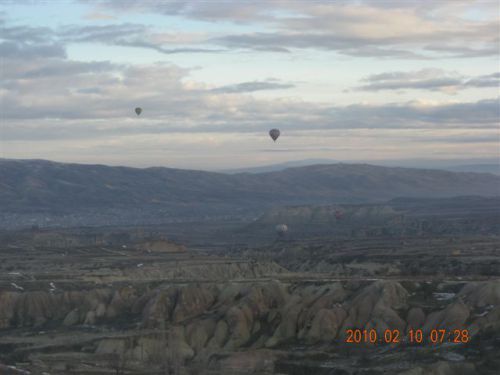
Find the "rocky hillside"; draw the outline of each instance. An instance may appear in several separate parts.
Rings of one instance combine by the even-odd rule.
[[[102,356],[114,354],[128,362],[146,362],[160,364],[166,359],[195,367],[246,373],[272,368],[286,367],[290,357],[284,356],[282,349],[303,345],[320,347],[345,342],[347,328],[375,329],[381,337],[387,329],[396,329],[403,333],[414,326],[422,329],[426,337],[434,329],[467,329],[472,341],[500,331],[500,284],[494,281],[456,284],[449,287],[457,293],[431,293],[424,283],[380,280],[373,282],[333,282],[318,284],[271,282],[172,285],[165,284],[153,289],[130,286],[119,288],[102,288],[86,291],[66,291],[57,293],[1,291],[0,296],[0,329],[54,326],[56,324],[64,327],[114,325],[123,322],[138,327],[133,336],[126,337],[109,334],[99,339],[89,338],[80,343],[82,351],[94,353],[94,361]],[[451,354],[461,357],[460,344],[453,349],[441,345],[433,348],[435,358],[445,358]],[[47,347],[39,347],[40,352],[50,352],[51,342]]]
[[[357,229],[362,228],[388,226],[393,226],[402,222],[403,216],[402,212],[394,210],[391,206],[385,205],[352,205],[304,206],[290,206],[273,208],[265,213],[253,222],[238,231],[238,232],[247,235],[260,236],[264,235],[275,236],[275,226],[285,222],[289,229],[286,237],[300,238],[300,237],[324,234],[335,235],[349,235]]]
[[[290,240],[285,238],[261,247],[242,245],[227,247],[215,243],[205,248],[184,246],[169,240],[154,228],[143,228],[90,230],[74,228],[70,230],[33,230],[5,233],[0,236],[0,251],[4,259],[0,264],[0,374],[3,365],[14,366],[34,374],[71,375],[94,374],[256,375],[287,374],[397,374],[406,371],[408,375],[431,373],[437,375],[496,374],[499,365],[500,300],[498,236],[418,237]],[[345,342],[348,329],[373,329],[382,340],[387,330],[399,330],[402,339],[398,343],[355,344]],[[428,338],[433,329],[467,330],[467,342],[431,344]],[[407,342],[407,330],[422,329],[426,341],[418,345]],[[369,217],[394,213],[390,211],[361,210]]]
[[[264,238],[276,236],[275,226],[282,223],[286,223],[289,229],[286,237],[296,239],[317,236],[367,237],[421,235],[419,236],[442,234],[459,236],[476,234],[480,233],[494,235],[500,232],[500,197],[476,197],[432,198],[400,198],[389,201],[383,204],[331,205],[305,205],[277,207],[269,210],[252,222],[244,227],[235,231],[239,234],[248,237]]]

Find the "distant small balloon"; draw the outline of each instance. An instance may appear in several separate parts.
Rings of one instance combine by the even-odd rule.
[[[277,140],[280,135],[280,130],[278,129],[271,129],[269,132],[270,137],[272,138],[274,142]]]
[[[138,107],[136,108],[135,109],[135,113],[139,116],[142,112],[142,108]]]
[[[285,224],[280,224],[276,226],[275,229],[278,234],[278,235],[283,236],[287,233],[288,229],[288,226]]]

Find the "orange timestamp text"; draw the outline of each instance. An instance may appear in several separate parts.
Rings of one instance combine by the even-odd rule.
[[[440,329],[434,329],[427,333],[420,329],[410,329],[404,333],[397,329],[386,329],[381,333],[374,329],[346,329],[345,342],[352,344],[396,344],[402,342],[413,344],[438,344],[447,342],[454,343],[467,343],[471,340],[468,329],[456,329],[452,330]]]

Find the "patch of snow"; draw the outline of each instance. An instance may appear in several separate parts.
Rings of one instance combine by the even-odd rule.
[[[465,360],[465,358],[463,355],[453,352],[447,352],[442,354],[442,357],[448,361],[456,362],[460,362]]]
[[[484,311],[480,313],[475,314],[475,317],[482,317],[487,315],[494,307],[494,305],[488,305],[484,307]]]
[[[19,286],[15,283],[11,283],[12,286],[17,289],[20,290],[24,291],[24,288],[20,286]]]
[[[454,298],[456,294],[454,293],[440,293],[434,292],[436,293],[433,293],[434,298],[439,301],[445,301],[450,300]]]

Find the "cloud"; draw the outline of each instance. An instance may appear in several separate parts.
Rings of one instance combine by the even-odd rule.
[[[194,1],[175,0],[166,2],[147,1],[133,2],[125,2],[117,0],[105,0],[96,2],[100,6],[109,8],[119,12],[140,12],[180,16],[188,18],[217,22],[218,21],[226,21],[243,22],[252,21],[257,19],[264,20],[270,20],[274,19],[272,12],[280,7],[278,3],[286,3],[281,1],[270,3],[263,7],[262,3],[254,2],[237,2],[224,0],[220,1],[209,1],[204,2]],[[83,2],[89,2],[85,0]]]
[[[9,79],[0,95],[4,105],[4,139],[16,140],[100,138],[128,134],[261,133],[267,133],[269,128],[276,127],[288,132],[301,131],[355,129],[424,129],[497,128],[499,115],[499,99],[439,104],[416,101],[378,105],[356,104],[345,106],[334,106],[294,100],[277,99],[271,100],[257,99],[241,92],[257,89],[252,85],[241,91],[231,91],[232,95],[206,89],[204,85],[185,81],[190,71],[168,64],[158,64],[143,66],[128,66],[99,62],[77,62],[61,59],[52,68],[53,61],[42,63],[35,69],[32,61],[7,66]],[[138,118],[132,111],[137,106],[143,107],[143,114]]]
[[[369,105],[351,105],[346,107],[333,109],[333,114],[341,119],[343,126],[354,128],[437,128],[471,128],[480,127],[493,128],[497,126],[500,115],[499,98],[469,102],[442,104],[435,104],[418,101],[403,103],[391,103],[379,106]]]
[[[91,12],[85,15],[84,18],[84,19],[91,20],[112,20],[117,18],[113,16],[112,15],[95,11],[96,12]]]
[[[212,92],[217,93],[241,93],[268,90],[286,89],[295,87],[295,85],[290,83],[285,83],[273,81],[253,81],[251,82],[244,82],[236,84],[219,87],[211,90]]]
[[[163,54],[194,53],[216,53],[221,52],[221,48],[213,48],[197,47],[191,46],[201,44],[205,40],[199,35],[191,33],[178,33],[172,34],[153,32],[147,26],[138,24],[126,23],[122,24],[115,24],[96,26],[97,25],[85,26],[67,26],[57,31],[63,41],[75,43],[88,42],[92,42],[110,45],[151,49]]]
[[[109,15],[101,9],[110,9],[114,12],[144,12],[188,18],[206,22],[228,21],[252,27],[254,31],[239,33],[229,31],[225,28],[204,33],[166,33],[153,30],[150,26],[130,23],[101,25],[69,26],[56,30],[37,30],[31,28],[28,35],[20,35],[22,31],[11,27],[3,31],[8,39],[11,32],[16,33],[28,42],[46,43],[39,39],[46,35],[52,40],[66,43],[91,42],[121,46],[151,49],[163,54],[196,53],[221,53],[234,49],[286,53],[299,49],[334,51],[348,56],[363,57],[407,59],[434,59],[439,58],[497,56],[500,52],[497,24],[499,18],[485,17],[478,19],[469,19],[462,15],[482,8],[491,9],[481,4],[462,4],[458,7],[450,2],[428,2],[424,8],[419,2],[409,2],[404,7],[394,3],[384,6],[372,1],[363,1],[354,3],[322,2],[274,1],[263,6],[259,3],[221,1],[209,2],[176,1],[170,2],[137,2],[103,1],[86,3],[95,7],[86,17],[104,19]]]
[[[99,74],[105,72],[115,71],[120,68],[120,65],[111,63],[107,61],[84,62],[61,59],[51,58],[49,59],[37,59],[20,63],[18,61],[9,59],[5,63],[4,69],[8,72],[7,81],[32,79],[49,80],[53,78],[64,77]]]
[[[494,73],[480,76],[469,79],[464,82],[464,86],[469,87],[495,87],[498,89],[500,86],[500,72],[496,72],[498,73]]]
[[[491,155],[490,134],[498,128],[499,99],[494,97],[487,100],[460,100],[437,103],[416,100],[396,103],[339,105],[291,99],[264,99],[250,94],[257,91],[293,88],[293,83],[271,79],[239,82],[215,88],[192,79],[190,70],[168,63],[154,63],[142,65],[119,64],[106,61],[75,61],[67,58],[65,44],[87,42],[147,48],[164,53],[195,52],[211,52],[213,48],[239,48],[288,52],[298,49],[324,49],[351,55],[406,58],[427,58],[424,46],[432,46],[433,31],[427,36],[401,33],[401,38],[385,35],[372,24],[374,15],[386,8],[368,3],[376,12],[364,11],[358,14],[346,10],[338,16],[347,19],[360,18],[357,30],[340,19],[331,31],[326,22],[320,24],[322,13],[317,3],[307,7],[288,4],[280,14],[258,9],[251,3],[248,8],[239,8],[232,3],[222,16],[262,32],[234,34],[200,32],[159,32],[146,25],[127,23],[107,25],[67,26],[55,29],[1,24],[7,31],[1,37],[2,69],[0,99],[2,103],[2,149],[13,155],[36,154],[30,150],[44,150],[39,156],[85,154],[103,153],[102,160],[127,160],[128,153],[151,155],[152,160],[166,153],[179,159],[207,160],[211,157],[238,163],[236,155],[246,152],[250,159],[266,148],[277,157],[295,152],[306,153],[339,151],[339,143],[356,156],[360,149],[369,157],[370,150],[383,156],[412,145],[414,154],[443,146],[471,151],[476,143],[482,146],[477,152]],[[499,73],[470,77],[441,70],[427,70],[412,72],[391,72],[369,76],[362,82],[366,90],[398,90],[405,89],[446,90],[450,88],[493,87],[498,84]],[[219,16],[208,9],[191,9],[184,4],[164,3],[173,12],[210,21]],[[280,152],[269,146],[268,130],[274,127],[281,128]],[[291,20],[297,18],[314,18],[319,24],[309,30]],[[455,41],[478,38],[466,34],[457,35]],[[489,46],[487,37],[485,43],[471,44],[477,49]],[[440,137],[430,134],[427,139],[418,134],[439,131]],[[139,118],[133,111],[138,105],[144,110]],[[324,14],[332,19],[330,4]],[[401,7],[410,10],[420,17],[414,7]],[[265,18],[257,18],[265,11]]]
[[[224,21],[253,26],[259,32],[229,33],[209,38],[207,43],[214,43],[227,48],[238,48],[258,51],[287,52],[294,49],[315,49],[333,51],[351,56],[382,57],[408,59],[430,59],[446,57],[464,57],[497,56],[499,52],[498,25],[498,9],[492,4],[485,4],[478,2],[406,1],[404,5],[394,2],[360,1],[348,3],[325,1],[293,1],[281,0],[270,2],[264,6],[259,2],[212,1],[208,2],[189,1],[124,3],[120,1],[105,0],[98,4],[122,12],[143,12],[188,18],[206,22]],[[481,15],[481,17],[469,17],[472,13]]]
[[[495,73],[469,78],[456,73],[452,73],[439,69],[422,69],[422,70],[410,72],[388,72],[379,74],[371,75],[363,79],[366,84],[358,87],[355,89],[369,91],[392,90],[419,89],[420,90],[439,91],[449,93],[455,93],[459,90],[470,88],[487,88],[494,87],[498,88],[500,85],[500,73]]]
[[[2,31],[0,38],[0,55],[4,58],[30,59],[42,57],[66,57],[64,45],[57,40],[54,33],[50,28],[40,27],[18,26],[10,26],[6,24],[5,20],[0,19],[0,27]]]
[[[188,80],[190,71],[171,64],[128,65],[111,63],[107,61],[74,61],[67,59],[60,37],[63,33],[46,28],[8,27],[3,42],[14,46],[18,49],[4,54],[2,88],[0,95],[3,105],[3,118],[6,123],[2,135],[3,139],[16,140],[98,138],[115,136],[121,134],[165,134],[173,132],[185,134],[206,133],[267,133],[269,128],[277,127],[288,132],[300,131],[354,129],[417,129],[440,128],[447,129],[466,128],[494,128],[498,126],[499,110],[498,99],[464,102],[436,104],[416,101],[378,105],[358,104],[337,106],[287,99],[257,99],[247,94],[255,91],[291,88],[294,84],[273,80],[244,82],[212,89],[203,84]],[[448,82],[436,81],[445,72],[437,70],[422,70],[417,72],[393,72],[370,76],[366,79],[367,85],[379,85],[377,89],[387,86],[401,88],[409,85],[436,88],[458,83],[478,87],[490,86],[499,78],[497,73],[469,78],[447,76]],[[102,26],[68,27],[64,29],[65,41],[91,41],[100,40],[105,43],[115,43],[125,37],[125,43],[133,43],[132,35],[138,36],[148,32],[145,26],[132,24]],[[169,36],[156,34],[154,42],[165,43]],[[133,110],[138,105],[145,110],[139,119],[134,115]],[[51,53],[48,45],[39,45],[42,41],[54,45],[59,53]],[[32,58],[20,58],[19,49]],[[197,39],[197,35],[185,37]]]
[[[498,134],[491,134],[487,135],[475,135],[453,136],[440,136],[416,137],[414,138],[414,142],[435,143],[458,144],[471,144],[490,143],[497,144],[500,140]]]
[[[0,25],[2,29],[1,39],[7,40],[14,41],[25,44],[30,44],[34,43],[43,44],[53,39],[55,35],[52,29],[45,27],[17,26],[12,26],[8,25],[4,19],[0,19]]]
[[[61,44],[53,43],[54,44],[33,45],[29,45],[7,41],[8,42],[0,42],[0,55],[5,58],[32,59],[42,57],[65,57],[66,54],[65,49]]]

